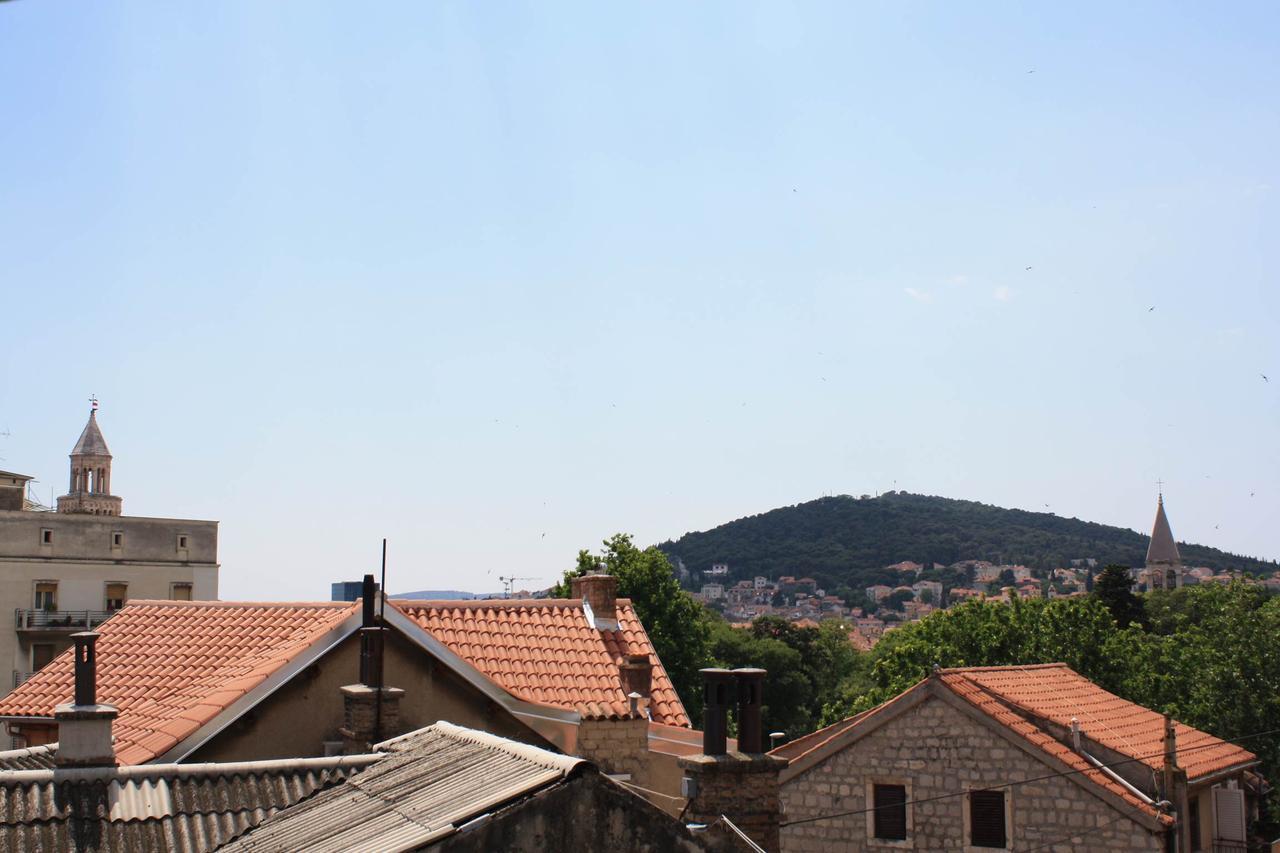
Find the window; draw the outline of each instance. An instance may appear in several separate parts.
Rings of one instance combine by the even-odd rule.
[[[51,643],[37,643],[32,645],[31,650],[31,666],[32,672],[38,671],[52,661],[55,656],[55,646]]]
[[[180,550],[184,550],[188,548],[188,536],[184,534],[180,534],[177,538],[177,548]]]
[[[1193,853],[1200,853],[1202,850],[1202,845],[1200,837],[1201,828],[1200,817],[1200,800],[1199,795],[1190,798],[1188,805],[1188,816],[1190,840],[1190,848]]]
[[[188,583],[173,583],[171,586],[171,599],[179,601],[192,601],[192,584]]]
[[[114,548],[121,548],[123,544],[123,532],[119,531],[116,531],[111,534],[111,546]]]
[[[1005,794],[1003,790],[974,790],[969,793],[970,846],[1003,849],[1007,844]]]
[[[35,589],[34,609],[39,610],[52,611],[57,609],[57,582],[37,582]]]
[[[118,582],[111,582],[106,584],[105,602],[107,611],[115,611],[122,608],[127,599],[127,584]]]
[[[41,544],[46,545],[51,545],[53,541],[53,530],[45,528],[41,530]]]
[[[873,789],[874,821],[874,837],[878,839],[902,841],[907,840],[907,794],[905,786],[896,784],[874,784]]]

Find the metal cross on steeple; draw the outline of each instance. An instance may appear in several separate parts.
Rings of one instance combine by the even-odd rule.
[[[97,397],[93,393],[89,399],[91,403],[91,410],[96,411],[99,406],[99,402]]]

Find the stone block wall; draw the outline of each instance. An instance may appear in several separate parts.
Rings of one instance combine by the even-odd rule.
[[[607,774],[631,774],[633,784],[648,786],[650,775],[648,765],[648,721],[641,717],[631,719],[614,720],[584,719],[579,724],[576,754],[590,761]]]
[[[721,756],[699,755],[681,759],[680,764],[695,789],[684,816],[689,822],[710,824],[723,815],[767,851],[779,850],[779,826],[780,808],[779,773],[785,762],[769,755],[732,752]]]
[[[782,784],[781,849],[787,853],[860,850],[970,850],[965,833],[967,799],[962,792],[1052,773],[1055,768],[1036,760],[997,733],[941,699],[930,697],[850,746]],[[1011,829],[1010,849],[1097,850],[1160,853],[1164,839],[1067,778],[1057,778],[1012,787],[1006,799]],[[867,782],[907,784],[910,800],[924,800],[954,793],[959,795],[908,804],[910,829],[907,843],[873,840],[868,829],[870,813],[856,813],[873,805],[867,801]],[[843,812],[856,814],[788,826],[788,821]]]

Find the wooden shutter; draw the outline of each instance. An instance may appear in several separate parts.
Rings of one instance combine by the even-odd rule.
[[[123,583],[108,583],[106,586],[106,610],[116,610],[122,608],[127,598],[127,584]]]
[[[1007,843],[1005,827],[1005,807],[1004,792],[1000,790],[976,790],[970,792],[970,823],[971,845],[977,847],[1005,848]]]
[[[172,600],[187,601],[192,600],[192,585],[183,583],[175,583],[173,586],[173,591]]]
[[[881,839],[902,840],[907,839],[906,818],[906,790],[904,785],[885,785],[877,784],[873,786],[874,798],[874,836]]]
[[[1239,789],[1213,788],[1214,808],[1216,820],[1216,839],[1225,841],[1246,842],[1246,834],[1243,791]]]

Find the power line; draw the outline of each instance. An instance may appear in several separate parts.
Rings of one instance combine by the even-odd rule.
[[[1127,764],[1164,756],[1164,751],[1150,755],[1134,757],[1110,763],[1102,763],[1086,768],[1059,772],[998,784],[984,786],[974,790],[996,790],[1085,773],[1097,772]],[[971,791],[960,791],[911,800],[886,806],[866,808],[803,818],[782,822],[781,826],[795,825],[848,816],[871,813],[878,810],[919,803],[924,803],[966,795]],[[1236,739],[1175,749],[1175,754],[1188,753],[1203,749],[1218,748],[1223,743],[1238,745],[1240,741],[1271,735],[1280,734],[1280,728],[1244,735]]]

